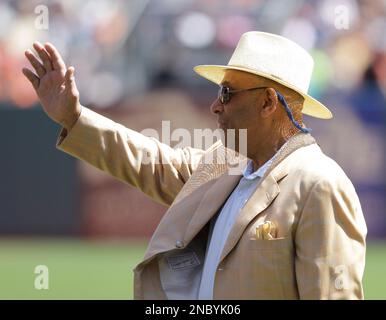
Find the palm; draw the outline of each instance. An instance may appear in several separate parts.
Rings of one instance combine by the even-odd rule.
[[[70,108],[69,102],[70,94],[68,86],[66,86],[65,81],[64,74],[59,70],[54,70],[50,72],[45,74],[40,80],[39,86],[37,92],[44,110],[49,114],[55,115],[59,115],[62,108]]]
[[[64,62],[56,48],[51,44],[46,44],[44,48],[40,43],[35,43],[34,47],[39,56],[41,61],[29,50],[26,51],[26,56],[35,70],[36,74],[26,68],[22,69],[24,74],[32,84],[39,98],[44,110],[50,118],[67,128],[71,128],[80,113],[79,94],[73,76],[75,70],[71,67],[67,69]]]

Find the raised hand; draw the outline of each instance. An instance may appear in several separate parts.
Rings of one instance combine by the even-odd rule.
[[[33,46],[37,53],[40,59],[29,49],[25,51],[25,55],[34,69],[36,73],[27,68],[23,68],[22,72],[31,83],[37,94],[44,110],[50,118],[61,125],[68,130],[72,128],[79,116],[82,108],[79,102],[79,92],[76,86],[73,67],[66,68],[65,64],[61,56],[55,47],[51,43],[46,43],[43,47],[39,42],[35,42]]]

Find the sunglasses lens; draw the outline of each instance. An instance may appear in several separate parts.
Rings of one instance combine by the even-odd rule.
[[[229,88],[227,87],[221,86],[219,90],[219,98],[221,103],[224,104],[228,103],[230,99]]]

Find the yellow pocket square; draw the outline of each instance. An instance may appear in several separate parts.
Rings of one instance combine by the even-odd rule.
[[[269,221],[265,221],[257,226],[256,229],[256,239],[260,239],[267,240],[275,239],[277,236],[277,228],[275,224],[273,222]]]

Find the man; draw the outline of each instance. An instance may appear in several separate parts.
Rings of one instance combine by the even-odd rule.
[[[191,147],[175,149],[124,127],[80,105],[72,67],[67,69],[61,57],[52,44],[33,44],[41,61],[29,50],[25,54],[37,73],[23,68],[24,73],[35,89],[46,113],[63,127],[57,147],[140,189],[154,199],[170,206],[153,235],[143,260],[134,270],[134,290],[136,299],[363,299],[362,277],[364,272],[366,227],[358,197],[352,184],[340,167],[323,153],[302,122],[302,113],[325,119],[331,118],[332,114],[327,108],[307,94],[314,61],[308,53],[292,41],[276,35],[259,32],[249,32],[242,35],[228,66],[199,65],[194,70],[204,77],[220,85],[219,97],[211,106],[221,129],[247,129],[247,162],[242,174],[230,174],[231,165],[221,160],[234,152],[217,143],[205,151]],[[212,162],[205,161],[212,155]]]

